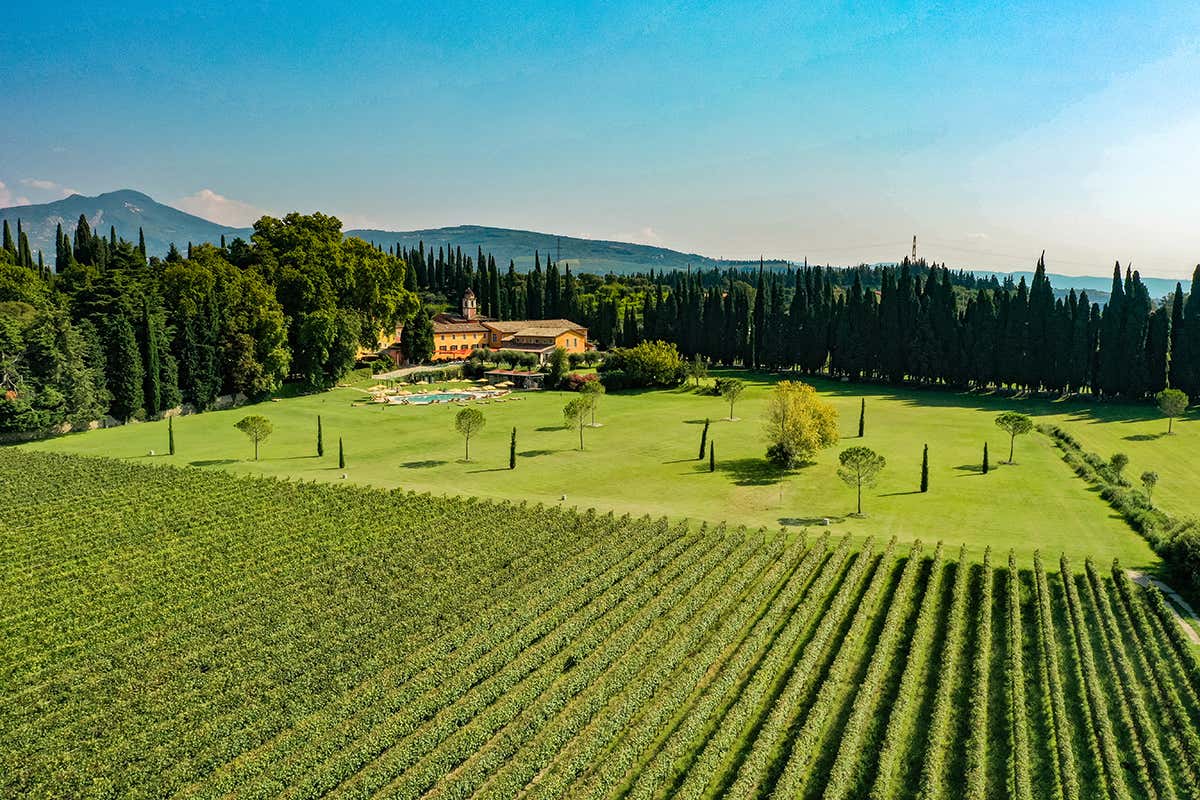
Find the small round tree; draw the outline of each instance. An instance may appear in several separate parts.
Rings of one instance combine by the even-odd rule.
[[[268,418],[258,415],[249,415],[235,423],[235,427],[249,437],[254,442],[255,462],[259,457],[259,445],[269,437],[273,431],[273,426]]]
[[[1123,453],[1115,453],[1110,457],[1109,466],[1117,483],[1123,483],[1123,470],[1129,465],[1129,457]]]
[[[1148,504],[1152,504],[1152,493],[1159,479],[1157,472],[1153,471],[1146,471],[1141,474],[1140,479],[1143,486],[1146,492]]]
[[[1014,459],[1015,440],[1016,436],[1029,433],[1033,428],[1033,421],[1029,416],[1018,412],[1006,412],[996,417],[995,424],[1010,435],[1010,451],[1008,463],[1013,465]]]
[[[464,407],[457,412],[455,419],[455,430],[464,437],[464,460],[469,462],[469,444],[471,437],[480,431],[485,426],[485,419],[483,413],[478,408]]]
[[[1178,389],[1166,388],[1154,396],[1159,409],[1168,419],[1168,435],[1173,434],[1173,420],[1185,412],[1189,403],[1189,395]]]
[[[723,399],[728,403],[730,408],[729,418],[730,422],[735,420],[734,411],[735,403],[743,392],[745,388],[745,384],[741,379],[735,378],[722,378],[718,380],[718,389]]]
[[[584,429],[591,410],[591,405],[593,398],[581,395],[573,398],[563,407],[564,424],[568,428],[578,428],[580,449],[581,451],[585,449],[584,440]]]
[[[590,424],[591,427],[598,427],[595,418],[595,410],[598,405],[600,397],[606,393],[605,387],[601,381],[597,380],[590,380],[585,382],[581,385],[579,390],[581,395],[588,397],[591,401],[590,414],[591,419]]]
[[[841,452],[839,456],[838,476],[849,486],[857,490],[857,515],[862,516],[862,487],[874,485],[880,472],[886,467],[886,459],[869,448],[862,446],[853,446]]]

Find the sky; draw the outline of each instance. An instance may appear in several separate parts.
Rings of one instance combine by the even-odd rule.
[[[261,214],[319,210],[338,215],[348,227],[404,229],[479,224],[652,244],[723,258],[774,257],[837,264],[897,260],[918,236],[918,253],[949,265],[994,270],[1030,269],[1043,249],[1051,272],[1105,275],[1119,259],[1152,276],[1184,277],[1200,259],[1200,4],[1189,2],[705,3],[677,2],[335,3],[295,0],[289,3],[27,3],[0,51],[6,122],[0,126],[0,206],[129,188],[219,222],[244,226]]]

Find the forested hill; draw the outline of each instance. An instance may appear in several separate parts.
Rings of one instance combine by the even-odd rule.
[[[137,242],[139,229],[144,233],[147,254],[165,256],[172,242],[182,249],[188,243],[219,242],[222,234],[230,240],[239,236],[248,240],[252,229],[225,226],[158,202],[143,193],[128,188],[91,197],[75,194],[58,201],[0,209],[0,220],[7,221],[14,234],[19,220],[33,251],[41,250],[47,257],[53,258],[55,251],[55,235],[59,223],[67,235],[73,235],[80,214],[86,217],[92,230],[107,234],[110,228],[115,228],[118,236]]]
[[[402,232],[366,229],[347,231],[347,235],[357,236],[384,246],[399,245],[401,249],[415,250],[423,242],[426,248],[448,247],[474,253],[481,249],[495,257],[498,264],[506,266],[511,260],[521,272],[533,267],[535,252],[549,256],[565,268],[568,264],[574,272],[625,274],[653,270],[695,269],[749,265],[749,261],[722,261],[694,253],[685,253],[665,248],[625,242],[579,238],[522,230],[465,225],[460,226]],[[767,265],[781,267],[786,263],[782,261],[771,261]]]
[[[343,232],[396,252],[418,249],[421,244],[435,255],[439,248],[471,254],[481,251],[490,255],[503,270],[511,260],[522,273],[532,268],[536,252],[576,272],[624,274],[691,269],[757,267],[758,262],[721,260],[698,254],[633,243],[562,236],[540,232],[473,225],[465,225],[422,230],[392,231],[377,229],[354,229]],[[112,226],[120,237],[137,242],[139,228],[145,236],[146,254],[165,256],[172,242],[182,251],[187,244],[218,243],[223,235],[229,242],[238,237],[249,240],[252,229],[221,225],[159,202],[141,192],[125,189],[88,197],[77,195],[53,202],[0,209],[0,220],[7,221],[15,237],[19,220],[35,256],[39,249],[48,259],[53,257],[56,228],[60,223],[65,233],[72,236],[79,216],[85,215],[93,232],[107,233]],[[1111,266],[1103,265],[1096,276],[1048,275],[1057,297],[1065,298],[1070,289],[1086,290],[1094,301],[1105,303],[1112,279],[1106,275]],[[1142,278],[1152,298],[1161,298],[1174,290],[1175,280],[1146,277]],[[1033,272],[1012,272],[1013,279],[1031,281]],[[784,260],[767,260],[767,268],[788,266]],[[987,270],[969,270],[982,277],[994,274]],[[1189,281],[1184,280],[1183,290],[1190,291]]]

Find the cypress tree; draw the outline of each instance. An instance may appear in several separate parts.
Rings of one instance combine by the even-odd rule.
[[[1177,282],[1172,300],[1169,349],[1170,353],[1169,382],[1170,387],[1178,388],[1184,379],[1183,372],[1184,359],[1181,344],[1183,339],[1182,335],[1184,328],[1184,314],[1185,296],[1180,282]]]
[[[710,422],[708,418],[706,418],[702,432],[702,436],[699,451],[698,460],[702,460],[705,454],[707,445],[707,436]]]
[[[168,449],[169,455],[175,455],[175,441],[173,431],[173,416],[168,418]]]
[[[514,425],[511,432],[509,459],[509,469],[515,469],[516,463],[516,448],[517,430]]]
[[[988,445],[985,441],[983,451],[982,474],[988,474],[990,467],[989,462]]]
[[[929,481],[928,448],[928,444],[924,444],[921,469],[920,488],[920,492],[924,493],[928,491]]]
[[[141,334],[142,332],[142,350],[144,370],[144,406],[148,416],[154,417],[162,410],[161,371],[158,336],[149,298],[144,295],[143,300]]]
[[[858,437],[863,439],[865,430],[865,398],[862,398],[860,404],[860,416],[858,424]]]
[[[143,368],[136,336],[128,318],[124,314],[118,313],[108,317],[107,332],[108,336],[107,373],[109,389],[112,395],[112,415],[123,421],[129,421],[143,405]]]
[[[709,442],[709,472],[715,472],[715,442]]]
[[[147,250],[143,228],[139,227],[139,240],[138,249],[144,262],[147,256]],[[224,237],[222,234],[222,248],[224,248]]]
[[[323,457],[324,452],[323,441],[323,435],[322,420],[320,414],[317,417],[317,457]]]
[[[339,437],[338,442],[338,465],[339,469],[344,469],[345,465],[344,450],[343,441],[341,437]]]
[[[2,245],[4,250],[10,253],[15,262],[18,253],[11,231],[8,220],[4,219],[2,223],[3,232],[2,235]]]

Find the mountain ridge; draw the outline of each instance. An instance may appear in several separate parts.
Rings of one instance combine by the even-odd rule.
[[[460,248],[473,258],[480,247],[495,257],[499,268],[506,269],[510,259],[521,271],[532,267],[535,253],[552,256],[577,272],[624,273],[649,270],[698,269],[756,265],[757,259],[736,260],[720,259],[654,245],[568,236],[518,229],[467,224],[405,231],[365,228],[344,230],[345,236],[355,236],[385,247],[397,245],[415,250],[422,241],[428,251],[441,247]],[[93,229],[104,232],[113,225],[121,237],[135,240],[137,228],[143,229],[149,254],[164,256],[172,243],[181,249],[188,243],[219,242],[223,234],[228,240],[251,237],[253,228],[222,225],[163,203],[138,190],[121,189],[89,197],[77,193],[56,201],[0,209],[0,220],[7,220],[14,233],[19,218],[34,250],[42,250],[47,259],[53,259],[55,227],[61,223],[68,234],[73,234],[80,213],[85,215]],[[1073,288],[1094,297],[1098,292],[1107,297],[1111,276],[1070,276],[1050,273],[1052,285],[1063,294]],[[1173,291],[1176,280],[1142,276],[1153,297],[1161,297]],[[967,270],[978,275],[1031,279],[1032,271]],[[793,262],[774,258],[763,263],[779,268]],[[1186,292],[1191,281],[1181,280]]]

